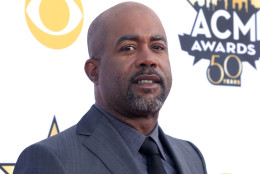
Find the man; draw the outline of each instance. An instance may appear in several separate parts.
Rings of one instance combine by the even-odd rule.
[[[81,174],[85,173],[102,174],[110,173],[117,174],[141,174],[157,172],[161,174],[165,173],[182,174],[206,174],[206,169],[203,157],[197,148],[192,143],[166,136],[157,123],[159,112],[171,89],[172,80],[169,60],[166,34],[158,17],[151,9],[141,4],[133,2],[126,2],[117,5],[100,14],[92,23],[88,32],[88,47],[90,59],[85,63],[85,71],[89,78],[93,82],[96,102],[78,124],[57,135],[30,146],[22,152],[15,167],[14,174]],[[157,152],[149,152],[149,148]],[[156,153],[152,157],[150,153]]]

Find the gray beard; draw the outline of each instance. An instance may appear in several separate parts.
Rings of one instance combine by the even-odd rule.
[[[143,112],[153,112],[159,110],[162,106],[164,102],[166,99],[165,91],[163,88],[163,91],[161,95],[154,97],[144,97],[135,95],[131,89],[128,90],[127,99],[127,104],[131,109],[136,110]],[[147,93],[151,93],[153,91],[149,90],[144,91]]]

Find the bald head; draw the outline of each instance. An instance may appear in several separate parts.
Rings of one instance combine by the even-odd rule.
[[[124,2],[110,8],[102,13],[94,19],[94,20],[91,24],[88,31],[88,45],[89,57],[92,59],[100,59],[102,56],[104,52],[105,48],[105,42],[108,36],[113,32],[117,32],[115,28],[115,26],[120,26],[120,21],[124,21],[125,22],[130,19],[129,16],[137,19],[138,20],[144,20],[144,16],[148,16],[158,22],[162,27],[162,25],[158,17],[153,10],[146,6],[142,4],[134,2]],[[134,23],[133,24],[134,27],[138,28]],[[124,26],[121,26],[121,30],[122,28]]]

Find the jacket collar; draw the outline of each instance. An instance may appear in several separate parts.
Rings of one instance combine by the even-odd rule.
[[[87,148],[99,158],[107,167],[113,174],[120,174],[125,173],[123,174],[131,173],[142,174],[135,162],[134,158],[132,154],[118,133],[113,126],[105,116],[94,106],[92,106],[88,113],[81,119],[77,125],[76,133],[82,135],[86,136],[85,140],[83,141],[83,145]]]
[[[160,127],[159,128],[159,133],[160,139],[167,149],[174,162],[176,170],[177,170],[178,174],[204,174],[208,173],[206,171],[205,162],[202,156],[202,155],[197,148],[191,143],[187,141],[177,139],[169,136],[165,134],[164,133]]]

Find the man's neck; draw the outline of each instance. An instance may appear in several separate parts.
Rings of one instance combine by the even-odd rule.
[[[131,112],[127,113],[124,114],[119,111],[116,111],[112,109],[109,109],[105,107],[101,106],[97,103],[96,103],[100,108],[112,116],[116,119],[128,125],[137,130],[144,135],[147,135],[151,133],[154,129],[157,123],[159,113],[157,112],[149,113],[151,112],[143,113],[137,113],[135,114]]]
[[[123,122],[128,125],[132,127],[137,130],[144,135],[149,135],[154,129],[157,123],[157,117],[155,120],[153,117],[149,118],[130,118],[122,116],[116,117],[118,116],[112,116],[115,118],[122,122]]]

